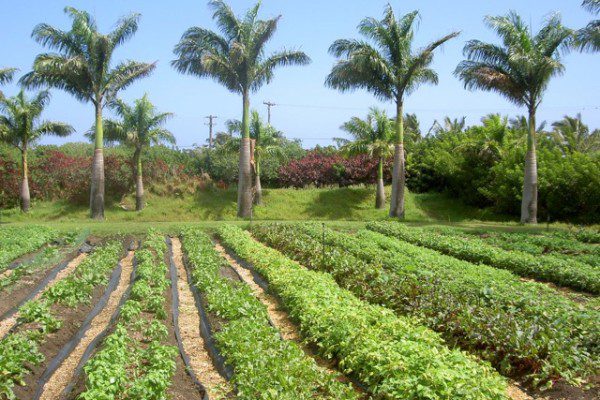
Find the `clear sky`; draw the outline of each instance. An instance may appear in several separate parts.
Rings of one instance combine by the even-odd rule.
[[[184,30],[191,26],[214,27],[206,0],[82,0],[66,2],[59,0],[3,0],[3,13],[0,17],[0,67],[17,66],[23,73],[29,70],[35,56],[45,50],[30,38],[32,28],[42,21],[63,29],[70,28],[70,19],[62,12],[65,5],[87,10],[96,17],[101,31],[112,29],[119,16],[138,11],[142,16],[138,33],[115,53],[115,60],[159,61],[153,76],[137,82],[120,95],[128,102],[147,92],[160,111],[174,111],[175,117],[167,124],[182,147],[205,143],[208,133],[205,116],[212,114],[218,116],[216,130],[223,129],[225,119],[241,117],[241,98],[212,81],[178,74],[170,65],[174,47]],[[266,117],[265,99],[280,104],[273,108],[272,123],[289,137],[302,139],[306,147],[331,143],[330,138],[343,136],[338,127],[354,115],[364,116],[370,106],[379,105],[393,115],[394,105],[378,102],[365,91],[343,94],[324,87],[323,83],[334,62],[326,50],[335,39],[358,37],[355,26],[366,16],[381,17],[386,1],[376,0],[264,0],[261,14],[265,17],[283,14],[278,32],[268,46],[268,52],[286,47],[303,49],[313,60],[310,66],[278,69],[274,81],[252,96],[251,105]],[[595,17],[580,7],[581,0],[456,0],[407,0],[390,2],[398,14],[417,9],[421,11],[421,22],[415,39],[419,47],[455,29],[463,33],[437,53],[432,67],[439,73],[440,85],[422,87],[406,100],[406,112],[417,113],[423,132],[427,131],[435,119],[466,116],[470,125],[478,122],[482,116],[492,112],[500,112],[511,116],[524,113],[496,94],[466,91],[452,73],[462,56],[463,43],[470,39],[497,41],[496,37],[483,23],[483,16],[504,14],[511,9],[522,15],[536,31],[544,19],[552,12],[560,12],[567,27],[580,28]],[[563,57],[567,73],[552,80],[540,109],[538,120],[552,121],[581,112],[585,121],[593,128],[600,127],[600,54],[584,54],[573,52]],[[44,118],[70,122],[78,133],[66,139],[45,139],[44,144],[83,140],[83,134],[93,123],[93,105],[79,102],[66,93],[53,89],[53,98]],[[247,0],[231,0],[232,7],[239,15],[254,3]],[[16,94],[17,87],[13,83],[2,88],[6,95]]]

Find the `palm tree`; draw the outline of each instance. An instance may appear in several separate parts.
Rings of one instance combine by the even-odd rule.
[[[586,27],[579,30],[576,35],[576,44],[582,51],[591,51],[593,52],[600,51],[600,20],[597,19],[590,22]],[[595,15],[600,14],[600,0],[585,0],[581,5]]]
[[[584,124],[580,112],[575,116],[577,117],[564,116],[562,120],[554,122],[552,125],[555,140],[559,143],[560,147],[566,152],[583,152],[583,153],[596,151],[600,150],[600,132],[596,131],[590,133],[588,126]]]
[[[385,207],[385,193],[384,186],[383,167],[386,159],[392,155],[394,150],[394,131],[392,122],[385,112],[376,108],[371,108],[365,120],[355,117],[343,124],[341,128],[352,136],[355,140],[342,142],[341,150],[346,153],[351,155],[362,154],[367,154],[378,161],[377,178],[376,203],[376,208],[380,209]]]
[[[17,148],[21,153],[21,167],[22,179],[20,191],[21,207],[22,212],[28,212],[30,207],[30,194],[28,180],[28,148],[44,135],[55,135],[61,137],[67,136],[75,131],[71,126],[61,122],[44,121],[38,124],[39,119],[50,99],[49,91],[42,91],[29,100],[22,89],[17,96],[0,99],[0,140]]]
[[[91,180],[90,205],[91,218],[104,219],[104,172],[102,112],[104,107],[115,99],[118,92],[126,88],[136,80],[149,75],[155,69],[155,63],[144,63],[128,60],[111,67],[114,50],[134,35],[138,28],[139,14],[133,14],[119,20],[115,29],[107,34],[101,34],[94,19],[89,13],[67,6],[64,11],[73,20],[71,30],[63,31],[47,24],[41,24],[35,27],[32,34],[33,38],[41,44],[57,51],[57,53],[47,53],[38,55],[34,62],[33,71],[25,75],[20,82],[29,87],[49,86],[64,90],[82,102],[93,102],[95,109],[95,147]]]
[[[334,42],[329,50],[332,55],[341,59],[333,68],[326,80],[326,85],[344,92],[356,89],[366,89],[382,100],[394,101],[396,105],[396,125],[395,148],[390,216],[404,218],[405,169],[403,105],[405,96],[413,92],[422,84],[428,83],[437,84],[438,75],[429,67],[433,59],[434,50],[449,40],[457,36],[458,31],[447,35],[418,51],[413,51],[414,26],[419,12],[414,11],[397,20],[392,8],[388,3],[382,21],[367,17],[358,26],[359,33],[370,40],[373,44],[361,40],[343,39]]]
[[[521,213],[521,223],[537,223],[537,169],[536,146],[536,111],[551,78],[562,73],[564,68],[559,55],[559,50],[566,47],[572,35],[572,31],[563,26],[558,15],[552,16],[534,37],[528,25],[514,11],[505,16],[486,17],[486,24],[501,37],[503,45],[485,43],[478,40],[471,40],[465,45],[464,52],[468,59],[461,62],[455,72],[464,83],[466,88],[497,92],[515,104],[528,107],[528,134]]]
[[[14,74],[17,70],[16,68],[0,68],[0,84],[4,84],[9,82],[12,81]],[[0,100],[4,96],[1,90],[0,93]]]
[[[285,158],[285,154],[282,147],[284,139],[281,133],[262,121],[259,114],[256,110],[252,110],[249,129],[249,134],[251,141],[251,164],[253,165],[255,178],[254,189],[254,203],[258,205],[262,203],[261,166],[261,160],[265,157]],[[227,128],[231,135],[229,139],[223,146],[227,149],[235,151],[241,147],[241,139],[232,136],[236,133],[242,134],[242,122],[238,120],[230,120],[226,122]]]
[[[260,2],[250,9],[242,19],[238,18],[230,7],[222,0],[213,0],[208,3],[214,11],[213,16],[222,34],[198,27],[192,27],[186,31],[175,48],[175,53],[178,58],[171,63],[179,72],[214,79],[231,91],[242,95],[242,136],[239,161],[238,206],[238,217],[250,217],[252,211],[251,150],[249,122],[250,94],[258,90],[262,86],[272,81],[275,67],[293,65],[307,65],[310,61],[309,57],[301,51],[282,50],[267,57],[265,53],[265,45],[273,36],[280,20],[281,16],[266,20],[257,19]]]
[[[144,148],[162,143],[175,144],[176,140],[173,134],[162,127],[173,114],[168,112],[158,113],[155,107],[150,101],[146,93],[142,98],[135,100],[133,107],[120,100],[115,100],[111,106],[121,120],[104,119],[104,143],[119,143],[134,149],[132,160],[136,185],[136,211],[141,211],[144,207],[144,195],[142,157]],[[95,141],[95,128],[87,136]]]

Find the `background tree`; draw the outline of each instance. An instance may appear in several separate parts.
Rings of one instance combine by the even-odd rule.
[[[394,148],[394,131],[392,122],[384,111],[375,108],[371,108],[365,120],[355,117],[343,124],[341,128],[352,136],[354,140],[337,140],[342,144],[341,151],[350,155],[367,154],[378,161],[377,174],[376,207],[380,209],[385,207],[386,198],[385,193],[383,171],[385,160],[393,154]]]
[[[173,134],[162,127],[173,114],[168,112],[158,113],[146,94],[142,98],[135,100],[133,107],[120,100],[115,100],[112,107],[121,120],[104,119],[104,143],[120,143],[133,149],[132,163],[136,185],[136,211],[141,211],[144,207],[144,193],[142,159],[144,149],[150,146],[164,143],[175,144],[176,140]],[[87,136],[95,141],[95,129]]]
[[[0,98],[0,140],[17,148],[21,154],[21,186],[20,190],[21,208],[22,212],[28,212],[30,207],[30,198],[28,164],[28,151],[31,145],[45,135],[54,135],[62,137],[69,135],[74,131],[70,125],[60,122],[45,121],[38,123],[41,116],[50,99],[49,91],[42,91],[29,100],[22,89],[17,96],[6,98]]]
[[[255,177],[254,190],[254,204],[262,204],[261,162],[266,156],[270,157],[282,159],[286,156],[283,147],[285,140],[281,132],[264,123],[260,117],[258,111],[252,109],[249,129],[249,133],[252,144],[251,148],[253,151],[252,157]],[[223,145],[232,152],[240,148],[241,144],[241,139],[232,136],[237,133],[241,135],[242,129],[242,122],[238,120],[228,120],[226,123],[228,131],[232,133],[231,138]]]
[[[11,81],[12,81],[14,74],[17,70],[16,68],[0,68],[0,85],[7,83]],[[1,90],[0,91],[0,99],[4,96]]]
[[[120,20],[114,30],[107,34],[101,34],[94,19],[89,13],[66,6],[65,13],[73,20],[71,30],[63,31],[47,24],[41,24],[35,27],[32,34],[33,38],[41,44],[57,51],[57,53],[46,53],[38,55],[34,61],[33,70],[22,78],[22,83],[30,87],[48,86],[64,90],[82,102],[93,102],[95,109],[95,148],[92,166],[90,201],[91,218],[104,219],[104,169],[102,112],[104,107],[116,98],[117,93],[132,84],[135,80],[149,75],[155,67],[155,63],[142,63],[134,61],[124,61],[111,68],[113,51],[134,35],[138,28],[139,14],[133,14]]]
[[[238,198],[238,217],[250,217],[252,209],[252,176],[249,120],[250,94],[258,90],[262,86],[272,81],[275,67],[293,65],[304,65],[309,63],[309,57],[301,51],[284,50],[273,54],[269,57],[265,56],[265,45],[273,36],[280,20],[281,16],[266,20],[258,19],[260,2],[250,9],[242,19],[238,18],[230,7],[223,0],[214,0],[209,3],[214,11],[213,18],[222,34],[198,27],[192,27],[186,31],[175,48],[176,59],[171,63],[179,72],[214,79],[231,91],[242,95],[242,134],[239,163]]]
[[[564,116],[562,120],[552,123],[554,138],[559,146],[566,152],[577,152],[588,153],[596,151],[600,151],[600,130],[596,130],[590,133],[588,126],[584,124],[580,112],[574,117]]]
[[[326,85],[342,91],[358,89],[366,89],[382,100],[394,101],[396,105],[396,126],[395,149],[390,216],[404,218],[405,168],[403,105],[405,96],[416,90],[421,84],[428,83],[437,84],[439,76],[429,66],[433,59],[433,51],[447,41],[457,36],[458,31],[447,35],[418,51],[413,51],[414,27],[419,12],[414,11],[398,19],[389,4],[385,10],[383,19],[366,18],[358,26],[359,33],[370,40],[373,44],[361,40],[343,39],[335,41],[329,50],[332,55],[341,59],[333,68],[326,80]]]
[[[536,132],[536,112],[551,78],[562,73],[565,68],[560,61],[559,50],[565,48],[572,35],[572,31],[563,26],[558,15],[551,16],[535,36],[531,33],[530,28],[516,13],[512,12],[505,16],[486,17],[486,24],[502,38],[502,45],[489,44],[476,40],[471,40],[465,45],[464,52],[467,59],[459,64],[455,72],[468,89],[480,89],[499,93],[515,104],[527,107],[529,128],[521,210],[521,223],[537,223],[537,183]]]
[[[600,51],[600,19],[590,21],[586,27],[579,30],[576,35],[576,44],[581,50],[595,52]],[[581,4],[584,7],[595,15],[600,14],[600,0],[586,0]]]

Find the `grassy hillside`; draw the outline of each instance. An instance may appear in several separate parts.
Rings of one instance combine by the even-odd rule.
[[[291,189],[269,189],[264,191],[264,204],[255,208],[254,220],[319,220],[352,221],[380,220],[387,218],[388,209],[378,210],[374,208],[375,197],[374,189],[367,187],[308,189],[299,190]],[[141,212],[130,211],[135,205],[133,197],[126,198],[121,204],[115,203],[107,203],[106,220],[110,222],[170,222],[177,221],[188,222],[205,221],[236,220],[236,192],[232,190],[221,190],[215,189],[201,192],[193,195],[169,196],[160,196],[149,194],[146,199],[147,207]],[[460,222],[472,220],[483,220],[506,221],[507,218],[464,205],[458,201],[439,194],[409,194],[406,201],[406,221],[439,222]],[[84,205],[74,205],[64,201],[54,202],[35,202],[29,214],[22,214],[18,209],[4,210],[1,217],[3,222],[69,222],[86,221],[88,216],[88,207]]]

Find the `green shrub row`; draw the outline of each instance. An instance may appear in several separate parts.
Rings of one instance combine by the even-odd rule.
[[[330,271],[339,282],[370,286],[365,290],[359,285],[363,298],[376,303],[383,303],[400,312],[417,315],[433,329],[442,333],[447,340],[490,361],[505,375],[529,375],[535,383],[545,382],[562,377],[574,383],[598,369],[598,352],[600,313],[592,310],[583,310],[576,304],[560,296],[543,284],[524,282],[509,272],[482,265],[476,265],[370,231],[360,231],[357,237],[323,228],[313,224],[260,227],[257,237],[265,237],[271,244],[314,268]],[[276,238],[286,238],[294,231],[297,240],[284,242]],[[326,257],[322,257],[323,237],[326,245]]]
[[[350,292],[339,287],[329,274],[308,270],[280,253],[257,242],[246,232],[234,226],[222,226],[218,232],[224,243],[249,262],[269,281],[270,287],[281,299],[290,312],[291,317],[298,322],[307,341],[316,345],[325,355],[339,360],[339,367],[365,384],[374,395],[382,398],[425,399],[506,399],[506,388],[504,380],[486,363],[480,362],[458,350],[450,350],[437,333],[419,324],[418,320],[408,317],[397,316],[389,309],[362,301]],[[284,239],[293,241],[293,235]],[[353,266],[347,266],[349,273]]]
[[[0,272],[6,269],[10,264],[15,259],[30,252],[34,251],[44,244],[57,237],[57,232],[51,228],[43,226],[27,226],[23,227],[4,227],[0,229]]]
[[[368,229],[421,246],[436,250],[442,253],[461,259],[475,263],[482,263],[497,268],[509,270],[521,276],[533,278],[584,291],[594,294],[600,294],[600,270],[589,265],[557,259],[545,259],[520,251],[507,251],[486,243],[483,239],[473,238],[467,239],[442,235],[420,228],[408,227],[399,223],[372,222],[367,224]]]
[[[132,286],[129,298],[121,308],[119,322],[114,332],[105,339],[102,348],[84,366],[86,377],[86,388],[78,397],[85,400],[102,399],[110,400],[126,398],[135,399],[160,400],[167,398],[167,391],[171,384],[176,367],[175,360],[179,353],[176,347],[164,344],[168,336],[168,329],[165,323],[167,315],[165,308],[165,292],[171,282],[166,276],[168,270],[164,260],[164,252],[167,247],[162,236],[151,229],[142,248],[136,252],[136,280]]]
[[[48,334],[59,330],[62,325],[61,317],[52,315],[51,306],[56,303],[64,302],[71,307],[75,307],[90,298],[86,295],[88,288],[84,285],[79,288],[83,294],[77,293],[78,282],[83,282],[81,277],[93,274],[95,284],[106,284],[109,272],[115,267],[122,252],[122,245],[118,242],[113,242],[97,249],[77,267],[73,273],[48,289],[40,299],[27,302],[19,309],[18,324],[33,323],[34,328],[28,329],[18,332],[10,333],[0,341],[0,394],[9,399],[14,399],[13,386],[22,385],[24,376],[31,372],[30,365],[38,365],[45,360],[39,348]],[[74,289],[67,292],[53,289],[57,286],[63,286],[62,282],[68,280],[75,282],[67,286]],[[105,275],[100,279],[100,271]],[[54,290],[53,295],[48,294]]]
[[[311,399],[318,398],[341,399],[358,399],[357,394],[348,386],[337,381],[336,377],[319,368],[312,358],[307,357],[296,343],[281,339],[277,330],[269,324],[266,308],[253,294],[250,288],[242,283],[233,281],[220,275],[220,270],[228,264],[216,251],[209,236],[197,229],[189,229],[184,232],[184,249],[191,268],[193,284],[197,286],[204,296],[208,310],[223,319],[225,323],[215,335],[217,346],[227,362],[234,370],[233,380],[236,386],[238,399]]]

